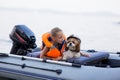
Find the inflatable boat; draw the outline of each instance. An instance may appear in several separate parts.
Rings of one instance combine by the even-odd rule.
[[[13,29],[10,35],[11,40],[12,38],[13,44],[13,45],[10,53],[0,53],[0,77],[17,80],[120,80],[120,75],[119,77],[120,69],[120,52],[109,52],[90,50],[81,50],[81,52],[90,54],[90,57],[86,57],[82,56],[79,58],[75,58],[69,59],[65,61],[56,61],[47,59],[43,59],[31,57],[26,56],[27,53],[38,53],[40,52],[39,48],[35,48],[37,47],[35,43],[36,40],[34,34],[29,28],[24,25],[16,25]]]

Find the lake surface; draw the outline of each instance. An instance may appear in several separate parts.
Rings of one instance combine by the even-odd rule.
[[[102,12],[80,13],[61,12],[57,11],[45,10],[30,10],[22,9],[24,10],[14,9],[7,9],[1,8],[0,11],[0,51],[1,52],[9,53],[12,45],[12,41],[10,40],[9,35],[11,32],[14,26],[19,24],[23,24],[29,27],[35,34],[37,41],[36,41],[38,48],[41,44],[41,35],[45,32],[46,32],[50,31],[53,27],[57,27],[61,28],[66,36],[68,36],[72,34],[76,35],[81,38],[82,42],[81,47],[81,49],[91,49],[114,52],[119,51],[120,51],[120,15],[111,13],[109,12]]]

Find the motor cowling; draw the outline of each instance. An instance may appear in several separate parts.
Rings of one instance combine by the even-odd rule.
[[[13,41],[13,45],[12,48],[10,52],[10,54],[24,55],[28,54],[26,53],[32,49],[36,48],[38,46],[34,43],[36,42],[36,38],[33,32],[25,25],[15,25],[12,31],[9,36],[11,37],[9,38]]]

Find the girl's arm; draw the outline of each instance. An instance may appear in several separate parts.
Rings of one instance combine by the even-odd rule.
[[[40,53],[40,58],[44,58],[49,49],[49,48],[45,46],[44,49],[43,48],[41,55]]]

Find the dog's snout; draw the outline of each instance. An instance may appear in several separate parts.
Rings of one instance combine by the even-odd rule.
[[[72,46],[72,43],[70,43],[69,46]]]
[[[67,47],[75,47],[75,44],[73,42],[69,42],[68,44],[67,42]]]
[[[68,46],[75,46],[74,43],[70,42],[69,41]]]

